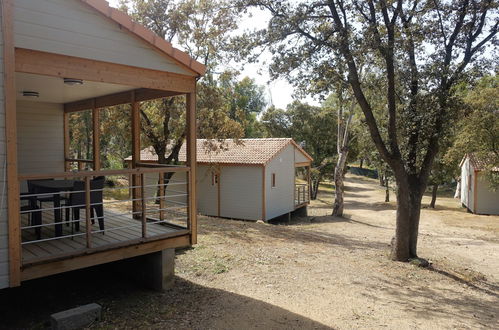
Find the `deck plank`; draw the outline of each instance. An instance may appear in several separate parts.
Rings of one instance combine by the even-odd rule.
[[[109,210],[105,210],[104,216],[105,222],[105,234],[99,233],[92,234],[92,247],[104,247],[108,245],[134,240],[142,237],[142,230],[140,221],[134,219],[129,215],[123,215],[118,212]],[[75,252],[80,252],[86,249],[86,240],[85,235],[72,237],[68,237],[23,245],[23,263],[26,264],[34,262],[38,259],[55,258],[59,255]],[[54,218],[53,212],[49,211],[43,211],[43,224],[49,224],[51,225],[42,227],[42,239],[55,238],[55,227],[52,222]],[[176,229],[158,224],[147,223],[147,235],[150,237],[171,233],[176,231]],[[63,221],[63,236],[69,236],[73,234],[85,233],[86,229],[85,214],[84,210],[81,211],[80,232],[75,232],[70,224],[68,227]],[[22,231],[22,238],[23,242],[37,240],[34,229],[26,229]],[[26,215],[20,218],[22,226],[28,226],[28,217]],[[92,226],[93,231],[99,230],[97,221]],[[134,224],[135,226],[130,227],[111,230],[117,227],[129,226]]]

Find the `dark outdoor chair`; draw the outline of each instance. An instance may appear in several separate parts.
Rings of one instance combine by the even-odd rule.
[[[103,190],[105,181],[105,177],[99,176],[90,181],[90,188],[91,190],[90,195],[91,213],[92,223],[95,223],[94,212],[97,216],[99,224],[99,229],[103,231],[104,229],[103,195]],[[85,181],[76,181],[74,185],[74,192],[70,194],[69,204],[71,207],[76,231],[79,231],[80,227],[80,209],[85,209],[86,198],[85,197]]]
[[[29,226],[38,226],[42,224],[42,214],[41,209],[37,206],[36,197],[34,196],[29,196],[32,194],[28,193],[21,193],[20,200],[22,201],[26,201],[29,203],[26,205],[22,205],[19,210],[22,212],[28,211],[32,211],[25,213],[28,217],[28,222]],[[35,227],[34,229],[37,240],[41,239],[41,227]]]
[[[28,189],[28,193],[31,194],[43,194],[47,193],[45,191],[41,191],[34,186],[33,183],[40,181],[55,180],[52,178],[48,179],[38,180],[29,180],[27,181]],[[40,197],[38,196],[33,196],[35,199],[35,204],[37,207],[39,202],[39,208],[43,210],[43,203],[46,202],[53,203],[54,199],[53,195],[49,195],[47,194]],[[61,206],[67,206],[69,202],[69,198],[66,197],[61,195],[60,200]],[[66,218],[68,221],[69,217],[69,208],[66,208],[65,211]]]

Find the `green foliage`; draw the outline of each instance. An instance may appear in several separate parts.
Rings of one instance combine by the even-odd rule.
[[[473,153],[479,159],[483,160],[485,164],[485,172],[492,188],[495,189],[499,188],[499,173],[497,170],[499,167],[499,79],[496,74],[490,76],[486,76],[479,80],[473,88],[461,88],[461,93],[464,103],[461,109],[461,118],[456,126],[455,138],[452,144],[446,153],[444,159],[445,163],[457,169],[460,162],[464,155]]]
[[[155,32],[165,39],[178,45],[192,57],[198,61],[206,65],[209,73],[215,68],[226,58],[224,52],[228,43],[229,33],[237,29],[238,17],[239,13],[230,1],[217,0],[121,0],[121,9],[132,15],[133,19]]]
[[[272,106],[264,112],[261,118],[261,123],[266,137],[292,137],[297,143],[301,143],[306,151],[314,158],[313,166],[316,167],[329,163],[336,153],[336,111],[330,107],[321,107],[313,106],[296,101],[288,105],[287,110],[278,109]]]

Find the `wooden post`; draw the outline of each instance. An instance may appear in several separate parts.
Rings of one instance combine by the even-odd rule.
[[[95,98],[93,102],[92,113],[93,135],[93,170],[95,171],[99,171],[101,167],[100,156],[100,113],[99,108],[96,108],[95,103]]]
[[[141,212],[142,232],[142,237],[145,238],[147,237],[147,230],[146,225],[147,219],[146,214],[146,210],[145,189],[145,174],[141,172],[140,176],[141,186],[140,188],[141,192],[141,208],[142,206]]]
[[[92,227],[91,220],[91,192],[90,177],[86,175],[85,180],[85,205],[86,227],[86,242],[87,248],[91,248],[92,247],[91,234]]]
[[[65,163],[64,161],[65,166],[65,170],[66,172],[70,171],[71,167],[71,163],[66,160],[70,158],[70,146],[69,125],[69,113],[64,112],[63,117],[64,122],[63,126],[64,142],[64,155]]]
[[[135,99],[135,91],[131,91],[131,115],[132,137],[132,160],[131,164],[132,168],[136,168],[138,163],[140,162],[140,105]],[[140,217],[136,214],[140,209],[140,202],[135,200],[140,197],[139,188],[132,188],[132,199],[134,200],[132,203],[133,216],[136,220]],[[132,175],[132,186],[135,187],[139,186],[139,175]]]
[[[187,165],[190,169],[189,173],[188,192],[188,215],[189,221],[188,225],[191,233],[191,244],[197,244],[197,218],[196,195],[196,151],[197,147],[196,132],[197,129],[196,124],[196,96],[195,92],[186,94],[186,125],[187,132],[186,136],[187,150]]]
[[[9,283],[10,287],[19,286],[21,281],[21,264],[22,256],[21,241],[19,193],[19,187],[17,161],[17,130],[16,107],[15,69],[15,52],[13,34],[13,7],[12,0],[1,0],[2,20],[3,44],[3,65],[5,121],[6,157],[7,200],[8,234],[9,268]]]
[[[308,192],[308,201],[310,201],[311,195],[311,166],[310,164],[307,168],[307,176]]]
[[[165,204],[165,195],[164,176],[164,172],[160,172],[159,175],[159,207],[160,209],[159,214],[160,220],[164,220],[165,216],[164,212]]]
[[[266,167],[264,164],[262,167],[262,221],[266,221]]]

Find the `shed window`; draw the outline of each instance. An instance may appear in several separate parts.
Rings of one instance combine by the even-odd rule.
[[[271,183],[271,187],[274,188],[276,187],[276,174],[274,173],[272,173]]]
[[[217,173],[213,172],[212,173],[212,178],[211,182],[212,186],[217,185],[219,180],[218,175]]]
[[[468,177],[468,190],[471,191],[472,187],[472,177],[471,173]]]

